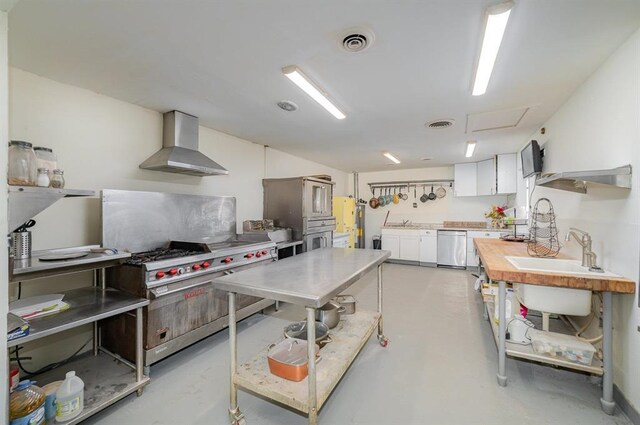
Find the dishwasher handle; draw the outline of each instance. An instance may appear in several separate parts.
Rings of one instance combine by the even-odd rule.
[[[439,230],[438,232],[438,236],[462,236],[466,237],[467,234],[466,231],[457,231],[443,230]]]

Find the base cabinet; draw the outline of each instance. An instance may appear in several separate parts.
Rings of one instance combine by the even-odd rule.
[[[400,259],[400,236],[396,235],[391,235],[383,233],[381,237],[381,246],[383,250],[387,250],[391,252],[389,259]]]
[[[419,260],[421,265],[430,266],[435,266],[437,263],[437,230],[425,230],[421,231],[420,242],[420,256]]]
[[[474,244],[474,238],[492,238],[496,239],[506,234],[512,234],[512,231],[504,230],[498,230],[489,229],[481,231],[467,231],[467,267],[478,267],[478,256]]]
[[[420,234],[418,230],[414,229],[382,229],[381,233],[382,249],[387,250],[391,252],[390,260],[399,260],[418,263],[420,260]]]

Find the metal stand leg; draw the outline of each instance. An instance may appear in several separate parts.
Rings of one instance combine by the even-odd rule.
[[[483,303],[483,319],[488,321],[490,317],[490,312],[489,314],[488,308],[486,303]]]
[[[244,415],[241,412],[238,406],[237,399],[237,387],[235,383],[235,376],[237,372],[237,339],[236,316],[236,294],[231,292],[228,293],[229,307],[229,326],[230,362],[230,397],[229,416],[232,425],[240,425],[245,423]]]
[[[97,356],[99,352],[99,330],[98,323],[96,320],[93,324],[93,356]],[[100,287],[100,270],[98,269],[94,271],[94,285],[96,288]]]
[[[386,347],[388,346],[389,340],[384,336],[383,329],[383,311],[382,307],[383,299],[382,276],[382,264],[379,264],[377,270],[378,296],[378,311],[380,314],[378,325],[378,333],[377,337],[381,346]]]
[[[317,425],[318,421],[316,382],[316,370],[315,347],[315,343],[310,343],[308,346],[308,404],[309,408],[308,415],[308,421],[309,425]],[[307,341],[316,341],[315,323],[315,308],[307,307]]]
[[[613,415],[616,404],[613,399],[613,362],[612,349],[613,337],[612,314],[612,292],[603,292],[603,361],[604,365],[603,386],[603,394],[601,400],[601,406],[603,411],[609,415]]]
[[[498,301],[499,305],[499,333],[498,356],[498,369],[497,380],[499,385],[503,387],[507,386],[506,365],[506,281],[499,281],[499,297]]]
[[[135,356],[136,378],[137,383],[143,380],[143,314],[143,308],[136,308],[136,347]],[[143,392],[143,388],[139,388],[136,395],[141,396]]]

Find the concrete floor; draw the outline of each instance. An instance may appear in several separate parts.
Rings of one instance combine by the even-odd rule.
[[[385,296],[385,333],[392,341],[386,350],[372,337],[320,413],[320,423],[329,425],[358,424],[366,425],[479,424],[632,424],[619,412],[609,417],[599,409],[600,386],[588,376],[515,360],[507,359],[508,386],[504,389],[496,384],[497,352],[488,324],[482,320],[482,306],[479,295],[472,288],[473,279],[468,272],[388,264],[384,268]],[[153,366],[151,370],[152,381],[141,398],[131,396],[85,422],[89,424],[196,424],[219,425],[228,424],[228,331],[222,331]],[[286,304],[280,311],[267,315],[255,315],[239,324],[239,361],[245,360],[278,337],[287,322],[304,318],[304,310]],[[240,391],[239,404],[250,425],[298,425],[308,423],[305,417]],[[348,291],[358,297],[358,308],[376,308],[375,273],[370,273]]]

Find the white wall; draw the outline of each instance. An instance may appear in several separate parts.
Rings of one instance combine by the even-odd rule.
[[[0,176],[5,176],[7,164],[8,122],[8,19],[6,11],[0,11],[0,143],[2,147],[0,151]],[[0,338],[0,423],[6,423],[8,419],[8,388],[6,384],[8,380],[7,359],[7,343],[6,338]],[[0,329],[6,329],[6,324],[8,308],[8,272],[7,255],[3,253],[0,257],[0,299]],[[0,234],[4,235],[8,234],[6,214],[0,214]],[[6,196],[0,196],[0,211],[7,211],[7,206]],[[0,191],[6,194],[7,186],[5,179],[0,179]]]
[[[237,225],[240,233],[243,220],[261,218],[263,205],[262,178],[317,174],[330,174],[337,183],[336,193],[344,195],[347,177],[346,173],[210,129],[200,126],[200,150],[229,170],[229,176],[194,177],[139,169],[138,165],[162,147],[162,114],[92,92],[53,81],[15,68],[10,68],[10,135],[12,139],[25,140],[38,145],[51,147],[57,155],[59,166],[65,170],[67,187],[82,189],[119,189],[157,191],[206,195],[229,195],[237,198]],[[100,243],[100,203],[98,198],[71,198],[62,200],[35,217],[37,224],[33,230],[34,249],[40,249]],[[86,285],[91,281],[90,272],[79,276],[60,277],[46,281],[41,280],[23,284],[23,296]],[[85,342],[88,335],[85,331],[67,335],[66,347],[52,355],[38,355],[37,350],[50,352],[49,341],[31,344],[27,348],[36,350],[34,367],[72,352]],[[15,285],[11,288],[13,297],[16,293]]]
[[[504,195],[496,196],[462,197],[453,197],[451,188],[447,185],[442,185],[447,191],[447,197],[423,203],[418,200],[422,194],[422,189],[417,190],[416,200],[412,189],[408,200],[380,208],[373,209],[366,205],[365,228],[366,246],[371,248],[373,235],[379,235],[387,213],[389,212],[388,222],[399,222],[406,220],[416,223],[440,223],[444,221],[485,221],[484,213],[489,211],[492,205],[506,205],[511,199]],[[374,182],[382,182],[431,179],[453,179],[453,167],[435,167],[431,168],[400,170],[392,170],[381,172],[367,172],[359,173],[359,196],[367,201],[373,196],[367,183]],[[417,208],[413,208],[413,202],[417,202]],[[430,185],[425,192],[430,193]],[[349,187],[353,193],[352,182]],[[435,185],[434,191],[439,187]],[[376,197],[380,193],[376,192]]]
[[[640,44],[640,32],[637,32],[610,57],[574,94],[545,125],[547,132],[545,136],[535,135],[531,137],[545,143],[544,173],[612,168],[632,163],[634,173],[632,190],[589,188],[586,195],[539,187],[533,192],[533,204],[540,197],[550,198],[558,217],[558,225],[563,236],[571,225],[587,231],[593,236],[593,248],[602,267],[638,281],[640,266]],[[637,295],[616,295],[614,299],[614,380],[636,409],[640,409],[640,377],[638,365],[640,360],[640,334],[636,329],[640,321]],[[565,251],[579,258],[581,252],[578,244],[572,241],[566,244]]]

